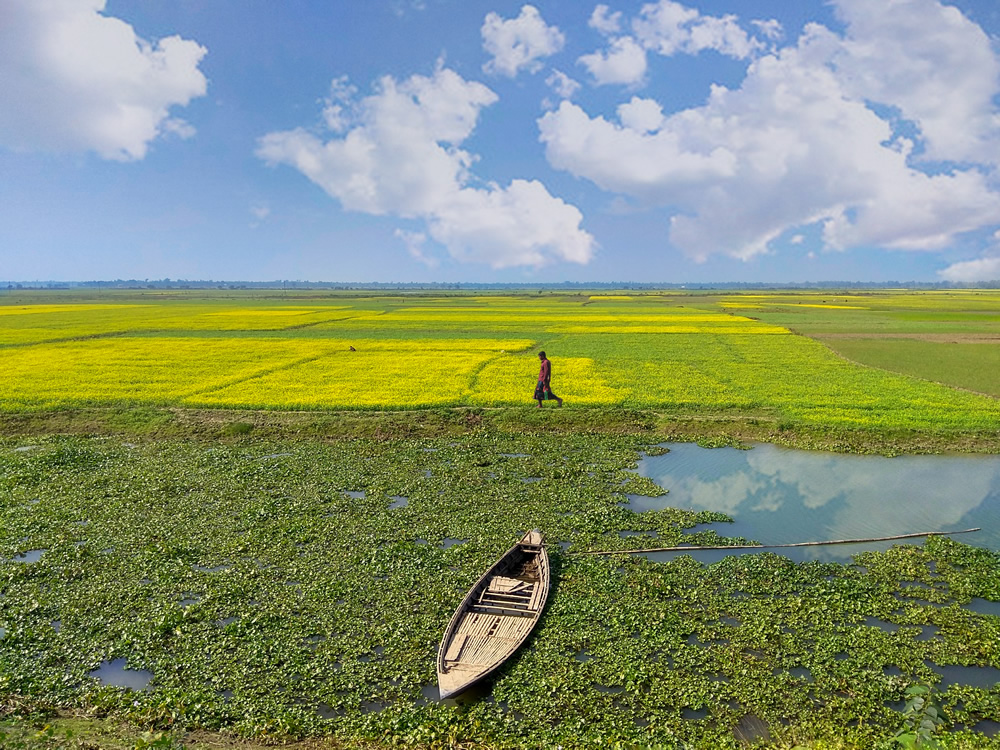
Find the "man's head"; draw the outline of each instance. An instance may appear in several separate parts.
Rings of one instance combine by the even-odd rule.
[[[544,360],[546,358],[546,354],[544,351],[540,351],[538,356],[540,360]]]

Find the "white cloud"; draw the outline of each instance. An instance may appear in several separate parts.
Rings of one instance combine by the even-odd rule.
[[[751,477],[770,485],[776,484],[794,488],[804,507],[814,509],[829,506],[828,538],[849,538],[861,536],[857,530],[864,527],[867,535],[900,533],[899,509],[884,501],[884,497],[905,496],[910,518],[919,518],[923,524],[932,518],[938,527],[922,526],[928,530],[935,530],[955,524],[989,498],[997,480],[997,471],[994,466],[972,459],[956,459],[954,463],[932,466],[915,457],[899,457],[894,474],[861,456],[843,456],[818,467],[816,458],[766,446],[749,452],[747,459]],[[952,486],[962,486],[961,496],[942,504],[938,488],[941,482],[954,480]]]
[[[425,248],[427,237],[423,232],[413,232],[400,229],[395,230],[395,236],[403,242],[409,254],[415,259],[430,268],[435,268],[439,266],[440,262],[438,258],[428,253]]]
[[[784,35],[784,30],[781,23],[775,19],[769,19],[765,20],[757,19],[750,22],[753,26],[757,28],[761,35],[767,39],[774,41],[780,40]]]
[[[609,190],[670,211],[670,241],[697,260],[719,253],[747,259],[767,250],[771,240],[794,228],[821,223],[827,248],[874,246],[919,250],[943,248],[961,233],[1000,223],[1000,196],[993,181],[992,163],[1000,152],[985,147],[997,139],[1000,122],[997,107],[986,102],[1000,90],[993,72],[1000,64],[997,52],[956,53],[954,46],[975,46],[982,32],[933,0],[898,0],[894,3],[862,3],[858,0],[840,0],[840,12],[854,14],[844,37],[816,24],[807,27],[797,44],[751,61],[740,89],[712,88],[705,105],[670,114],[657,123],[656,101],[635,99],[619,107],[617,121],[591,115],[568,101],[538,120],[548,162]],[[643,8],[644,18],[655,21],[661,51],[698,46],[693,36],[669,32],[693,28],[700,17],[675,3],[665,2]],[[894,58],[889,54],[903,33],[891,21],[903,5],[913,13],[904,26],[912,51],[925,49],[934,72],[921,77],[905,77],[903,62],[921,69],[921,59],[902,45]],[[929,153],[980,156],[979,164],[958,164],[930,173],[921,171],[915,154],[923,144]],[[916,142],[899,136],[885,110],[896,108],[917,122]],[[959,93],[953,110],[941,110],[935,92],[942,87]],[[972,59],[979,62],[963,83],[960,68]],[[969,119],[968,129],[953,116],[953,111]],[[948,50],[933,54],[936,44]],[[944,122],[954,131],[944,135]]]
[[[629,102],[619,105],[618,110],[619,119],[624,127],[639,133],[649,133],[660,129],[664,122],[664,115],[661,106],[655,100],[636,97],[633,97]]]
[[[582,86],[575,80],[558,70],[554,70],[546,80],[546,84],[562,99],[571,99],[580,88]]]
[[[632,37],[626,36],[612,40],[608,49],[581,56],[578,61],[587,69],[598,85],[612,84],[638,85],[643,79],[647,69],[646,52]]]
[[[540,59],[554,54],[562,49],[565,43],[565,37],[557,27],[547,25],[536,8],[531,5],[524,5],[516,18],[505,20],[493,11],[487,15],[481,29],[484,48],[493,58],[484,65],[485,71],[515,77],[522,69],[533,73],[541,68]]]
[[[995,281],[1000,279],[1000,231],[994,232],[992,245],[981,258],[966,261],[956,262],[938,272],[939,276],[948,281],[967,282]]]
[[[373,94],[343,108],[354,118],[342,127],[343,136],[325,140],[303,129],[271,133],[259,139],[257,155],[271,164],[285,163],[295,167],[349,210],[425,220],[429,236],[446,247],[452,258],[485,263],[497,268],[519,265],[537,266],[557,260],[587,263],[594,252],[594,239],[579,227],[582,217],[578,209],[553,196],[537,181],[513,180],[506,188],[492,183],[477,186],[470,170],[477,158],[459,147],[475,128],[480,110],[498,99],[488,87],[464,79],[451,70],[439,69],[430,77],[415,75],[399,83],[388,75],[380,81]],[[422,247],[413,233],[402,235],[411,253]]]
[[[586,67],[598,85],[617,84],[636,86],[642,83],[647,70],[647,50],[669,57],[679,53],[696,54],[704,50],[714,50],[722,54],[740,59],[749,57],[763,48],[762,44],[748,35],[739,25],[735,16],[729,15],[719,17],[703,16],[698,11],[669,0],[642,5],[638,16],[630,22],[632,34],[613,36],[607,48],[580,57],[578,62]],[[606,35],[616,34],[622,26],[621,12],[611,13],[606,5],[597,5],[590,19],[590,25]],[[767,31],[774,31],[769,25]]]
[[[327,128],[335,133],[344,132],[349,125],[351,118],[350,108],[357,93],[357,88],[351,85],[347,76],[341,76],[334,79],[331,83],[329,96],[324,102],[323,117]]]
[[[666,56],[681,53],[696,54],[703,50],[714,50],[722,54],[740,59],[748,57],[762,45],[750,36],[739,26],[736,16],[728,15],[720,17],[704,16],[697,11],[670,0],[661,0],[643,6],[638,17],[632,21],[633,33],[645,48]]]
[[[125,161],[143,159],[151,142],[165,131],[187,138],[195,132],[189,124],[169,114],[172,106],[183,106],[206,92],[206,78],[197,67],[207,50],[197,43],[173,35],[151,43],[138,37],[131,26],[118,18],[102,15],[106,0],[2,0],[0,30],[0,97],[4,103],[0,110],[0,144],[19,150],[78,151],[92,150],[105,158]]]
[[[946,281],[960,282],[975,282],[1000,280],[1000,255],[989,255],[978,259],[954,263],[938,273]]]
[[[184,140],[190,139],[196,134],[196,130],[191,124],[184,120],[179,118],[168,118],[162,122],[162,133],[170,133]]]
[[[496,268],[515,266],[542,266],[553,258],[586,264],[593,256],[594,242],[591,236],[578,228],[583,217],[578,209],[550,195],[540,181],[515,179],[505,190],[493,185],[486,189],[467,188],[458,191],[439,207],[429,219],[431,235],[447,247],[455,258],[462,261],[485,262]]]
[[[872,3],[868,0],[838,0],[834,7],[848,25],[847,36],[834,56],[834,64],[850,95],[898,108],[903,118],[914,121],[922,132],[927,159],[958,161],[984,161],[1000,165],[1000,120],[994,100],[1000,88],[1000,56],[987,34],[955,7],[943,5],[936,0],[899,0],[889,3]]]
[[[621,29],[621,21],[622,15],[621,11],[612,13],[607,5],[599,4],[595,8],[589,20],[589,26],[606,35],[617,34]]]

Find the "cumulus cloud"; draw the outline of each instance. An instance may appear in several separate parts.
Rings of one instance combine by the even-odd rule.
[[[1000,89],[1000,58],[987,33],[953,6],[944,5],[936,0],[906,0],[889,3],[872,3],[865,0],[838,0],[834,8],[849,28],[831,61],[847,91],[854,97],[895,106],[903,118],[914,122],[920,129],[925,150],[921,158],[954,161],[984,161],[1000,164],[1000,116],[993,101]]]
[[[774,41],[781,39],[784,35],[784,30],[781,23],[775,19],[768,19],[764,20],[756,19],[751,21],[752,25],[757,28],[760,34],[767,39]]]
[[[581,86],[577,81],[571,78],[561,71],[557,70],[553,71],[546,80],[546,84],[562,99],[571,99]]]
[[[647,69],[646,51],[631,36],[624,36],[612,40],[608,49],[581,56],[578,62],[586,68],[598,85],[611,84],[638,85],[643,79]]]
[[[953,263],[937,273],[943,280],[958,282],[976,282],[1000,280],[1000,230],[993,234],[993,244],[983,256],[977,259]]]
[[[1000,117],[992,99],[1000,90],[996,74],[1000,61],[980,29],[955,10],[932,0],[899,0],[889,3],[837,0],[836,9],[849,22],[843,36],[813,23],[794,45],[753,58],[740,89],[713,86],[704,105],[662,116],[658,101],[635,98],[619,107],[616,119],[592,115],[568,101],[538,120],[549,163],[611,191],[669,211],[671,241],[697,260],[720,252],[745,259],[767,251],[770,242],[794,228],[819,224],[827,248],[872,246],[931,251],[946,246],[962,233],[1000,223],[1000,197],[994,180]],[[683,31],[700,22],[695,12],[666,1],[643,8],[644,44],[659,38],[658,51],[692,49],[703,43]],[[933,155],[953,160],[946,168],[922,171],[920,161]],[[749,50],[734,33],[727,44],[736,56]],[[910,121],[904,129],[895,112]],[[955,104],[941,108],[941,96]],[[927,74],[907,75],[911,67]]]
[[[959,282],[975,282],[1000,280],[1000,255],[992,255],[973,260],[954,263],[938,273],[942,278],[948,281]]]
[[[589,26],[604,34],[617,34],[621,29],[621,22],[622,14],[620,11],[616,12],[611,12],[608,6],[603,4],[598,4],[595,8],[589,20]]]
[[[714,50],[722,54],[737,58],[747,58],[762,45],[750,36],[739,26],[736,16],[728,15],[720,17],[704,16],[698,11],[671,0],[660,0],[643,6],[638,17],[632,21],[633,33],[645,48],[667,56],[679,53],[696,54],[704,50]]]
[[[647,67],[647,52],[668,56],[681,53],[696,54],[704,50],[713,50],[721,54],[740,59],[747,58],[765,46],[741,28],[736,17],[731,15],[719,17],[701,15],[699,11],[669,0],[642,5],[639,14],[628,24],[632,33],[619,33],[625,25],[620,11],[612,13],[606,5],[596,5],[588,24],[610,38],[607,48],[579,57],[578,62],[588,69],[597,85],[614,84],[636,86],[643,82]],[[761,33],[774,33],[777,22],[757,21]]]
[[[125,161],[143,159],[151,142],[165,132],[189,138],[195,131],[187,122],[169,115],[172,107],[183,106],[206,92],[206,78],[197,67],[207,50],[195,42],[172,36],[152,42],[139,38],[131,26],[118,18],[104,15],[105,0],[2,0],[0,30],[0,96],[5,104],[0,109],[0,144],[16,150],[94,151],[105,158]]]
[[[627,103],[618,106],[618,116],[620,121],[625,128],[638,133],[646,133],[659,130],[665,120],[661,105],[653,100],[634,97]]]
[[[558,53],[565,45],[565,37],[557,27],[547,25],[536,8],[531,5],[524,5],[516,18],[505,20],[493,11],[486,16],[481,31],[484,49],[493,57],[483,67],[488,72],[514,77],[523,69],[533,73],[542,68],[540,59]]]
[[[260,139],[256,154],[269,163],[292,165],[351,211],[424,220],[429,237],[443,245],[455,260],[487,263],[495,268],[523,265],[539,266],[557,260],[588,263],[594,251],[594,239],[579,227],[583,217],[577,208],[551,195],[539,181],[514,180],[507,186],[477,183],[470,171],[477,157],[459,147],[474,131],[481,110],[497,101],[496,95],[483,84],[466,80],[451,70],[439,69],[430,77],[415,75],[401,82],[387,76],[381,79],[372,94],[357,101],[344,102],[344,87],[339,87],[341,102],[336,137],[325,138],[304,129],[271,133]],[[413,257],[426,257],[419,232],[400,234]]]

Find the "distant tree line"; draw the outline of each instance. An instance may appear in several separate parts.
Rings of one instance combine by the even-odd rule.
[[[973,282],[878,281],[868,282],[835,280],[814,282],[703,282],[695,283],[618,281],[606,282],[499,283],[495,282],[343,282],[288,280],[256,281],[176,280],[165,278],[154,280],[146,279],[71,281],[0,281],[0,287],[10,290],[33,289],[216,289],[237,290],[241,289],[296,290],[322,289],[337,290],[424,290],[433,291],[456,290],[494,290],[503,291],[526,290],[564,291],[569,290],[632,290],[639,291],[672,290],[851,289],[884,289],[889,288],[923,290],[954,289],[1000,289],[1000,280]]]

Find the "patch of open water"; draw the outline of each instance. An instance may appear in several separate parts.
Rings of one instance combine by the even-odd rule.
[[[991,615],[1000,617],[1000,602],[996,602],[980,598],[973,598],[966,608],[977,613],[987,615]]]
[[[1000,735],[1000,722],[988,719],[982,719],[979,723],[972,727],[973,730],[981,733],[989,737],[995,737]]]
[[[691,443],[667,444],[668,454],[641,457],[636,471],[670,492],[658,498],[630,495],[628,507],[637,512],[670,507],[723,512],[735,522],[710,524],[721,536],[740,536],[766,544],[881,537],[929,531],[956,531],[980,526],[981,531],[955,537],[960,541],[1000,551],[1000,456],[904,456],[891,458],[793,450],[767,444],[755,445],[750,451],[727,448],[706,449]],[[771,550],[797,561],[814,560],[848,562],[853,555],[866,550],[888,549],[895,543],[922,543],[920,539]],[[710,550],[690,553],[703,562],[713,562],[740,551]],[[683,553],[651,553],[651,559],[669,559]]]
[[[11,560],[12,562],[21,563],[33,563],[39,561],[44,553],[48,550],[44,549],[36,549],[16,554]]]
[[[132,669],[127,666],[127,659],[119,658],[103,662],[98,668],[88,673],[89,676],[98,678],[102,684],[124,687],[137,691],[146,690],[153,676],[152,672],[140,669]]]
[[[924,664],[943,677],[937,688],[942,691],[955,684],[968,685],[988,690],[1000,683],[1000,670],[990,666],[938,665],[930,661],[925,661]]]

